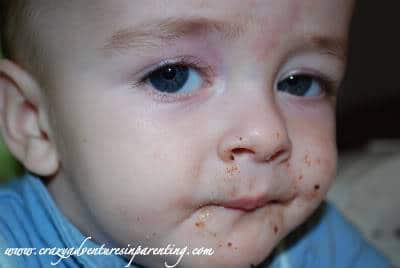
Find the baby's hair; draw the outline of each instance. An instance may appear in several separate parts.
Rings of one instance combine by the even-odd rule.
[[[32,46],[34,32],[32,32],[32,27],[34,16],[30,1],[28,0],[0,0],[0,27],[1,43],[4,55],[7,57],[20,63],[24,62],[29,59]]]
[[[2,50],[3,54],[5,54],[6,44],[5,32],[7,21],[8,12],[9,6],[9,1],[4,0],[0,0],[0,42],[0,47]]]
[[[12,50],[13,44],[12,46],[13,33],[16,29],[15,28],[15,20],[18,15],[17,10],[21,8],[24,1],[18,0],[0,0],[0,27],[1,45],[3,56],[11,57],[13,53]]]
[[[38,45],[39,30],[38,23],[40,8],[38,8],[42,1],[18,0],[0,0],[0,26],[1,48],[4,57],[14,62],[29,72],[37,78],[41,77],[43,71],[40,63],[44,53],[43,48]]]

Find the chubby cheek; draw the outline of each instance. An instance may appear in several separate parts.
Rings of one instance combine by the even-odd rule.
[[[143,140],[133,146],[135,151],[125,148],[113,153],[108,153],[107,159],[104,159],[98,163],[105,163],[108,159],[114,162],[105,170],[99,165],[97,171],[104,171],[102,174],[103,178],[114,178],[112,183],[105,183],[98,185],[94,196],[99,204],[111,210],[115,217],[106,214],[96,215],[105,222],[104,229],[109,229],[117,228],[112,235],[119,235],[113,240],[128,242],[133,240],[137,241],[142,239],[159,240],[166,239],[160,234],[169,234],[171,229],[176,228],[184,218],[186,210],[191,207],[191,199],[193,188],[189,188],[189,182],[196,178],[196,168],[186,164],[196,162],[191,160],[194,157],[187,153],[190,150],[185,150],[185,146],[173,139],[159,139],[170,141],[166,143],[157,142],[156,136],[149,137],[150,131],[144,135],[138,135],[143,137],[148,136],[148,141]],[[102,196],[108,196],[113,197],[103,204],[98,199]],[[152,146],[145,148],[143,144],[152,144]],[[127,145],[128,141],[121,143]],[[175,154],[178,150],[181,154]],[[137,152],[141,152],[138,156]]]
[[[78,107],[69,110],[70,118],[80,118],[74,121],[64,121],[65,142],[70,145],[65,150],[65,167],[75,184],[83,205],[91,212],[89,221],[94,222],[107,238],[121,245],[125,245],[137,241],[142,243],[169,240],[166,236],[183,220],[191,208],[195,189],[196,179],[200,170],[202,141],[192,133],[193,126],[175,123],[167,118],[160,120],[152,119],[152,111],[145,110],[140,103],[127,103],[127,98],[119,99],[111,96],[97,101],[96,105],[92,104],[90,96],[81,95],[80,99],[75,101],[82,107],[88,107],[83,115],[79,113]],[[194,148],[198,144],[200,148]]]
[[[293,179],[297,194],[297,207],[298,211],[292,213],[300,220],[304,220],[321,202],[324,198],[336,174],[337,157],[337,153],[335,133],[335,122],[333,105],[329,105],[325,102],[314,108],[316,109],[304,109],[295,113],[287,112],[292,115],[288,121],[290,126],[289,130],[291,137],[293,151],[289,167]]]
[[[297,174],[295,175],[295,179],[297,188],[298,196],[304,200],[304,202],[313,203],[319,203],[324,197],[329,188],[332,181],[335,176],[336,166],[336,149],[332,146],[324,144],[322,137],[320,145],[315,142],[314,146],[306,147],[296,156],[296,161],[297,163],[294,169],[297,170]]]

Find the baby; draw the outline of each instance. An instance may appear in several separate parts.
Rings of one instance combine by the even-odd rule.
[[[25,176],[0,190],[0,244],[2,249],[0,267],[152,267],[328,267],[385,267],[390,266],[332,206],[322,202],[335,174],[337,155],[335,140],[335,97],[345,70],[348,30],[354,4],[352,0],[130,0],[74,0],[68,1],[30,0],[2,0],[2,39],[6,59],[0,60],[0,124],[2,137],[12,153],[27,169]],[[99,254],[62,252],[57,249],[97,248]],[[135,254],[124,249],[165,249],[161,253]],[[31,248],[31,254],[19,252],[11,248]]]

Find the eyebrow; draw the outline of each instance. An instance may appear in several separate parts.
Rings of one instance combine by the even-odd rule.
[[[214,32],[219,33],[224,40],[233,40],[238,38],[245,30],[241,24],[235,22],[234,24],[200,17],[195,17],[193,18],[169,18],[162,20],[145,23],[136,26],[123,28],[113,33],[111,37],[107,39],[103,48],[106,51],[121,51],[134,48],[155,48],[159,47],[164,43],[172,42],[185,36],[190,35],[196,35],[204,33]]]
[[[345,62],[347,57],[347,40],[342,38],[319,35],[307,35],[305,44],[309,46],[309,48],[319,50],[321,53],[331,55],[336,57]]]
[[[195,36],[201,34],[213,32],[218,33],[223,40],[232,41],[236,40],[245,32],[248,25],[255,22],[250,20],[238,22],[234,23],[201,17],[191,17],[187,18],[170,18],[143,23],[136,26],[131,26],[120,29],[113,33],[106,41],[102,49],[106,52],[122,52],[132,49],[139,49],[144,50],[149,49],[160,48],[163,44],[175,41],[185,36],[191,35]],[[347,40],[326,35],[312,34],[305,34],[302,42],[298,49],[315,49],[324,54],[332,55],[344,61],[346,60],[347,48]]]

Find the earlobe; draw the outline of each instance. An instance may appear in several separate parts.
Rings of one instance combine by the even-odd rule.
[[[42,138],[29,138],[27,147],[25,155],[24,166],[31,171],[35,173],[43,176],[47,176],[51,175],[57,171],[58,167],[58,159],[54,149],[51,145],[49,141]]]
[[[58,154],[55,146],[48,136],[49,128],[40,124],[41,116],[45,116],[44,101],[41,101],[43,97],[39,88],[34,79],[29,76],[25,71],[13,63],[7,60],[0,60],[0,123],[1,133],[4,141],[13,155],[30,171],[39,175],[48,176],[56,172],[58,168]]]

